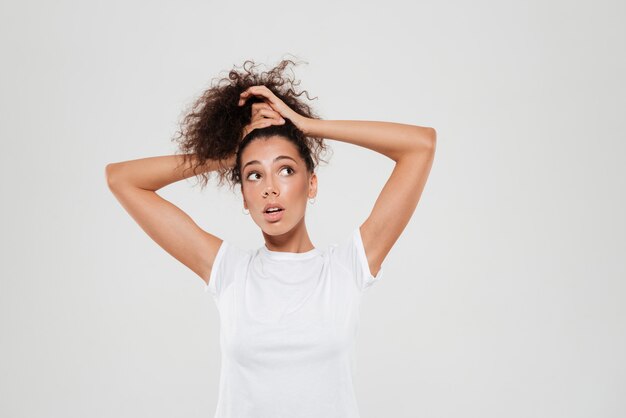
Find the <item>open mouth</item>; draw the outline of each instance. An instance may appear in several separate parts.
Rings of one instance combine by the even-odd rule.
[[[265,212],[264,213],[264,218],[269,221],[277,221],[281,219],[283,215],[284,209],[271,209]]]

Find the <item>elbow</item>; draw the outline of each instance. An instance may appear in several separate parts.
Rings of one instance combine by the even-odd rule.
[[[432,143],[433,146],[433,148],[436,143],[437,133],[435,129],[431,127],[427,127],[427,135],[428,141]]]
[[[417,151],[422,151],[426,150],[430,151],[434,151],[436,146],[436,140],[437,134],[435,129],[431,127],[424,127],[420,126],[418,129],[418,133],[416,137],[415,146],[417,149]]]
[[[434,151],[436,149],[436,145],[437,133],[435,129],[431,127],[428,129],[430,130],[429,135],[430,133],[429,139],[431,144],[430,145],[432,151]]]
[[[110,163],[105,166],[105,179],[108,187],[112,190],[115,185],[117,176],[117,163]]]
[[[436,147],[436,143],[437,133],[435,129],[431,127],[422,127],[421,138],[419,142],[420,146],[420,149],[434,152]]]

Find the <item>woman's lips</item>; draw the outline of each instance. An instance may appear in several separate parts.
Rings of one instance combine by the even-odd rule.
[[[265,212],[264,215],[265,220],[269,222],[276,222],[281,220],[283,216],[283,214],[285,210],[284,209],[279,211],[273,212]]]

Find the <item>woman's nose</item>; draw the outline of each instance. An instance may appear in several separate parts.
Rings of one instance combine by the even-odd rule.
[[[277,190],[272,187],[269,187],[265,190],[264,195],[268,196],[271,192],[272,193],[276,195],[278,194]]]
[[[276,195],[279,195],[279,191],[277,185],[276,186],[277,180],[277,179],[269,177],[267,177],[267,180],[265,184],[265,189],[263,193],[266,196],[272,193]]]

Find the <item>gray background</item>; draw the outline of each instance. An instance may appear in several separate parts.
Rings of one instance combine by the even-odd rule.
[[[175,152],[171,139],[183,110],[216,77],[248,58],[273,66],[289,53],[306,62],[294,68],[300,86],[319,98],[311,103],[324,119],[384,120],[436,127],[439,136],[434,165],[415,215],[385,261],[386,278],[370,290],[363,305],[357,355],[357,393],[362,417],[622,417],[626,415],[625,198],[624,139],[626,51],[625,5],[619,1],[441,2],[128,2],[10,1],[0,3],[2,65],[0,104],[2,215],[0,314],[0,417],[212,417],[216,406],[219,371],[218,313],[200,278],[157,246],[124,211],[105,185],[104,168],[107,163]],[[311,239],[320,248],[342,239],[366,218],[394,162],[369,150],[330,140],[334,152],[328,165],[319,167],[320,192],[307,214]],[[204,192],[192,179],[163,188],[160,193],[192,216],[205,230],[249,248],[263,244],[260,230],[242,211],[241,196],[211,184]]]

